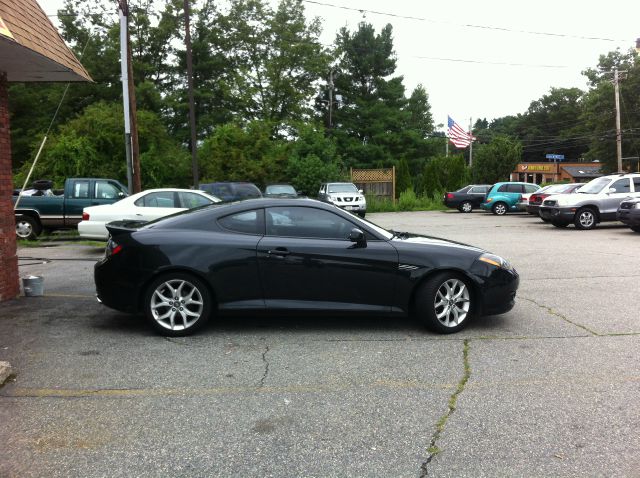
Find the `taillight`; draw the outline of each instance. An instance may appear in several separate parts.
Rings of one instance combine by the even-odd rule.
[[[82,220],[84,221],[88,221],[90,217],[89,213],[83,212],[82,216]]]
[[[118,244],[111,238],[110,238],[107,243],[106,249],[105,252],[105,256],[108,257],[115,255],[122,251],[122,246]]]
[[[454,197],[455,196],[451,193],[447,193],[447,198],[449,199],[453,199]]]

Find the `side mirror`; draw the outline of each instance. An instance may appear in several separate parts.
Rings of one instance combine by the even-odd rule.
[[[616,188],[609,188],[608,191],[609,194],[614,193],[618,192],[617,191]]]
[[[359,246],[362,247],[366,246],[366,238],[365,233],[361,230],[357,228],[353,228],[350,233],[349,236],[349,240]]]
[[[361,194],[365,194],[364,193],[362,189],[359,189],[359,193]]]
[[[125,196],[126,195],[122,192],[119,192],[118,195],[119,198],[124,198]]]

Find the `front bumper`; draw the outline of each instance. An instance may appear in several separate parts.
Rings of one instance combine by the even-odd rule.
[[[484,282],[480,287],[482,296],[480,308],[478,315],[486,316],[487,315],[496,315],[508,312],[514,307],[516,294],[519,284],[519,275],[515,269],[508,270],[504,269],[495,269]]]
[[[349,212],[352,212],[356,213],[361,212],[366,212],[366,204],[358,203],[331,202],[333,203],[330,203],[340,208]]]
[[[551,222],[564,223],[569,223],[573,222],[577,208],[575,207],[542,206],[539,209],[539,214],[542,218],[547,220]]]
[[[640,226],[640,209],[633,208],[635,209],[618,209],[616,216],[617,220],[620,221],[626,225],[631,226]]]

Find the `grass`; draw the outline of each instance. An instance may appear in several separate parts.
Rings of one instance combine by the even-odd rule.
[[[432,197],[422,196],[417,196],[413,190],[409,189],[400,194],[399,198],[395,203],[389,199],[384,199],[374,196],[367,196],[367,213],[384,212],[417,211],[439,211],[447,209],[442,202],[442,193],[436,192]]]

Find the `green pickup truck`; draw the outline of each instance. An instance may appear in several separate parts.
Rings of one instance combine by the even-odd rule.
[[[63,194],[56,194],[50,189],[39,188],[32,196],[24,192],[20,195],[13,195],[14,208],[17,200],[18,206],[15,210],[17,237],[23,239],[34,239],[45,229],[65,229],[74,228],[82,219],[83,208],[89,206],[113,203],[128,195],[127,188],[116,180],[110,179],[88,178],[70,178],[65,180]]]

